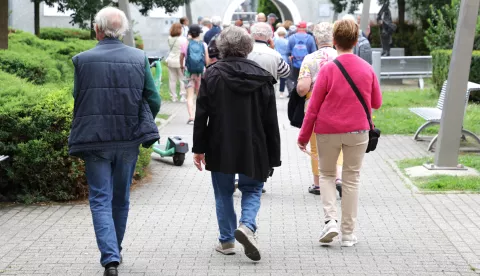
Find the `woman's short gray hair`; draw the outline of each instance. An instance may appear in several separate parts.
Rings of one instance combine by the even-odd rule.
[[[263,22],[259,22],[254,24],[251,28],[251,34],[254,39],[258,40],[267,41],[273,37],[273,33],[272,28],[269,24]]]
[[[245,29],[240,27],[234,26],[230,26],[222,31],[217,39],[216,44],[222,58],[235,57],[247,57],[248,55],[253,49],[254,40],[252,38]]]
[[[125,13],[117,8],[113,7],[105,7],[98,12],[95,17],[95,23],[99,31],[105,34],[106,37],[117,38],[121,36],[127,31],[129,27],[129,23]]]
[[[318,46],[328,44],[333,44],[333,24],[332,24],[328,22],[323,22],[314,26],[313,33],[313,34],[316,39]]]

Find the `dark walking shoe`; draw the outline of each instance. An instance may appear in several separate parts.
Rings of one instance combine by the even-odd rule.
[[[259,261],[261,258],[256,239],[252,230],[251,230],[247,227],[245,225],[241,224],[235,231],[234,236],[235,234],[235,239],[241,244],[243,245],[245,254],[247,257],[254,261]]]
[[[338,191],[340,198],[342,198],[342,180],[340,179],[336,179],[336,183],[335,181],[337,191]]]
[[[118,272],[117,267],[108,267],[110,268],[106,268],[104,274],[102,275],[107,276],[118,276]]]
[[[266,189],[262,188],[262,194],[266,193]]]
[[[320,192],[320,187],[318,186],[313,185],[308,188],[308,192],[312,194],[318,195],[322,194]]]

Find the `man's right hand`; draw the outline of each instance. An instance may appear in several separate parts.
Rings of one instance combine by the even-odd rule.
[[[203,170],[202,165],[202,163],[205,167],[206,163],[205,158],[205,154],[194,154],[194,163],[198,170],[201,171]]]

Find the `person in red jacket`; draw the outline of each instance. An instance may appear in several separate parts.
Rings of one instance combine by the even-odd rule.
[[[336,175],[336,162],[341,151],[343,151],[344,159],[343,167],[342,208],[341,230],[342,234],[342,246],[353,246],[358,242],[354,232],[357,214],[358,198],[358,189],[360,182],[360,172],[369,138],[369,124],[365,111],[353,90],[334,61],[326,64],[321,68],[314,86],[313,91],[298,139],[298,147],[304,152],[313,130],[316,134],[319,159],[321,196],[324,208],[325,226],[321,232],[320,243],[330,243],[339,233],[337,223],[338,219],[337,212],[335,179]],[[337,50],[338,56],[336,60],[343,65],[364,98],[369,111],[380,108],[382,101],[382,96],[377,78],[371,65],[353,53],[353,49],[358,40],[359,26],[353,20],[340,20],[335,23],[333,33],[333,42]]]

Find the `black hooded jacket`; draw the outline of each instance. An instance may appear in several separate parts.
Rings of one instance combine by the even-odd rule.
[[[276,81],[272,75],[256,63],[245,58],[225,58],[208,67],[204,75],[197,100],[193,142],[193,153],[205,153],[206,159],[206,170],[230,174],[239,173],[260,181],[266,181],[270,168],[281,166],[280,153],[280,137],[277,114],[274,87]]]

